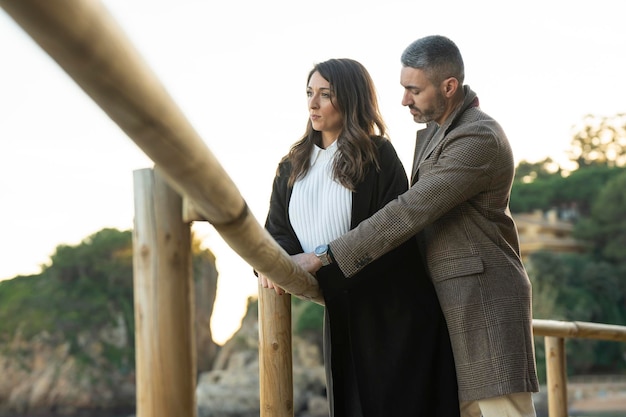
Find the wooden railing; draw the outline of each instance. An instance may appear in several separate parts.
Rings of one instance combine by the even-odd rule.
[[[93,100],[155,164],[154,171],[137,172],[136,206],[138,211],[134,242],[135,258],[135,298],[137,356],[137,417],[194,416],[193,392],[187,388],[195,384],[195,374],[184,371],[193,367],[193,335],[182,326],[191,326],[187,292],[180,290],[190,282],[184,267],[176,271],[161,263],[164,258],[182,263],[189,248],[176,247],[172,238],[164,244],[160,237],[169,235],[164,228],[155,229],[149,211],[155,209],[158,218],[172,219],[170,210],[183,211],[176,207],[151,207],[152,201],[163,201],[155,192],[184,196],[202,218],[210,223],[232,249],[253,268],[298,297],[323,305],[320,289],[314,277],[297,265],[253,216],[237,187],[177,105],[100,0],[0,0],[0,6]],[[292,376],[283,366],[291,355],[291,342],[280,335],[289,311],[285,303],[275,303],[260,311],[260,316],[280,317],[280,326],[273,326],[274,320],[259,318],[266,324],[260,345],[261,379],[261,417],[290,417],[294,414],[291,402],[292,386],[282,383]],[[172,283],[180,283],[175,294],[166,289]],[[284,378],[275,378],[270,370],[280,369]],[[177,224],[175,230],[184,239],[183,225]],[[165,302],[169,314],[149,314],[162,310]],[[169,384],[180,386],[181,390],[171,391]],[[184,369],[179,367],[184,354]]]
[[[595,339],[611,341],[626,342],[626,326],[581,322],[570,322],[534,319],[533,324],[534,336],[545,336],[545,350],[547,375],[548,417],[568,417],[567,381],[566,368],[565,338],[576,338]]]
[[[320,290],[314,277],[292,262],[290,258],[253,216],[235,184],[174,101],[165,88],[103,4],[97,0],[0,0],[0,5],[31,37],[135,143],[155,164],[160,173],[177,192],[193,201],[195,209],[217,230],[226,243],[256,270],[262,273],[298,297],[323,303]]]
[[[162,244],[157,235],[163,231],[143,226],[163,223],[151,220],[148,203],[164,192],[171,196],[182,195],[190,199],[202,219],[209,221],[232,248],[253,267],[296,296],[324,304],[315,279],[295,264],[253,217],[233,182],[178,108],[154,74],[147,66],[104,7],[96,0],[0,0],[0,5],[76,82],[156,164],[156,174],[143,170],[136,173],[136,181],[139,185],[135,204],[140,211],[135,231],[136,269],[136,339],[143,348],[138,348],[137,413],[138,417],[168,417],[172,415],[195,416],[192,388],[195,384],[193,348],[193,331],[181,327],[183,322],[190,326],[189,270],[173,281],[164,267],[159,268],[158,259],[175,259],[179,262],[188,262],[188,253],[177,247]],[[289,315],[289,305],[284,301],[275,304],[272,290],[260,296],[260,321],[267,324],[278,323],[284,326],[262,328],[259,359],[266,362],[261,381],[261,417],[292,416],[290,376],[291,369],[279,368],[291,355],[290,337],[282,337]],[[548,397],[550,417],[567,417],[567,402],[564,337],[626,341],[626,327],[589,323],[534,320],[534,334],[546,337],[546,359],[548,367]],[[167,219],[184,211],[176,206],[170,211],[156,214]],[[187,287],[176,288],[176,297],[172,297],[168,285],[183,281]],[[181,241],[188,241],[187,231],[175,230]],[[149,314],[164,307],[169,302],[167,314]],[[172,359],[153,367],[155,357]],[[169,387],[180,382],[181,389],[174,392]],[[179,337],[154,337],[160,332],[167,336],[176,333]],[[184,369],[180,369],[180,357],[186,358]],[[271,315],[274,320],[264,320],[263,315]]]

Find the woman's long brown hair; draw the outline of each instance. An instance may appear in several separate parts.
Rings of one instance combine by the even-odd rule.
[[[379,110],[375,87],[370,75],[363,65],[353,59],[332,59],[315,65],[307,77],[307,85],[312,75],[317,72],[330,84],[332,103],[343,116],[343,128],[338,138],[338,154],[333,163],[333,177],[347,188],[354,191],[357,184],[363,180],[369,166],[374,165],[375,169],[379,169],[376,147],[371,137],[375,135],[386,137],[386,127]],[[314,130],[309,118],[304,136],[293,145],[285,158],[291,161],[292,169],[289,181],[291,187],[296,180],[305,176],[310,168],[310,157],[314,144],[321,145],[321,132]]]

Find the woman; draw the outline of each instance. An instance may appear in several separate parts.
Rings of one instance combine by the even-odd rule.
[[[456,379],[448,332],[434,289],[420,260],[414,256],[416,242],[412,240],[373,263],[352,279],[345,279],[334,264],[323,267],[316,275],[325,300],[324,352],[330,412],[333,417],[423,417],[459,416],[459,408]],[[348,59],[332,59],[314,66],[307,78],[307,93],[310,116],[305,133],[280,162],[273,185],[266,229],[289,254],[309,252],[322,243],[328,242],[352,228],[408,188],[406,173],[393,147],[385,137],[385,125],[378,108],[374,85],[366,69],[356,61]],[[260,274],[259,278],[263,287],[276,289],[279,294],[285,292]]]

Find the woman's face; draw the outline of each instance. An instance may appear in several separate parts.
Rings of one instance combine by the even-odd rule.
[[[326,148],[338,138],[343,126],[343,119],[341,114],[334,105],[332,101],[333,98],[329,82],[325,79],[317,71],[312,74],[307,87],[308,104],[310,113],[310,118],[313,129],[322,133],[323,147]]]

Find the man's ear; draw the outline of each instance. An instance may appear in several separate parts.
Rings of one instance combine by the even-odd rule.
[[[445,97],[449,98],[454,96],[459,86],[459,84],[458,80],[454,77],[449,77],[442,82],[442,93],[443,93]]]

